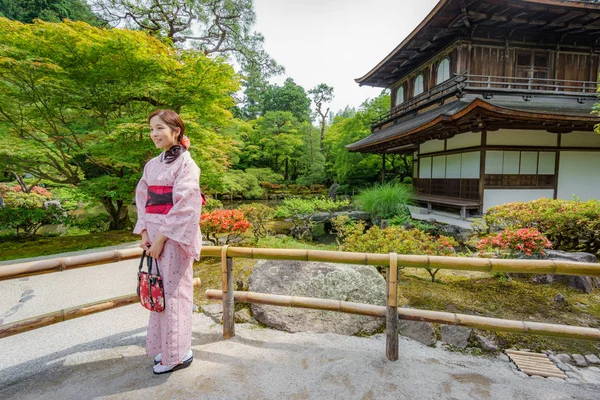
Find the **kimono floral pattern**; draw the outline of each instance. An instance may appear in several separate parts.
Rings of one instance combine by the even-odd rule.
[[[194,259],[199,259],[202,238],[199,225],[202,203],[199,185],[200,171],[187,150],[170,164],[164,163],[161,155],[149,161],[145,166],[143,175],[136,188],[136,204],[139,217],[133,232],[139,234],[146,230],[152,242],[161,234],[168,238],[158,259],[164,290],[164,312],[151,312],[146,339],[146,354],[151,357],[161,352],[163,365],[173,365],[179,363],[191,347],[193,294],[193,274],[192,265]],[[172,186],[173,198],[173,206],[167,214],[147,213],[145,208],[148,194],[148,186]]]

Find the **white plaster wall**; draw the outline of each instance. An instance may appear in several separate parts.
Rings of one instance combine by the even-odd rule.
[[[567,134],[561,134],[561,147],[581,147],[600,148],[600,135],[593,132],[574,132]]]
[[[419,148],[421,154],[436,152],[440,151],[444,151],[444,140],[440,140],[436,139],[434,140],[430,140],[426,142],[421,144]]]
[[[431,178],[431,157],[425,157],[420,159],[419,179],[427,179]]]
[[[456,149],[470,147],[475,146],[479,146],[481,143],[481,132],[472,133],[474,132],[469,132],[467,133],[459,134],[453,137],[454,138],[447,139],[447,150]]]
[[[557,146],[558,140],[558,135],[550,133],[546,131],[526,130],[517,130],[501,129],[497,131],[492,131],[487,133],[487,145],[500,145],[523,146]]]
[[[491,207],[502,204],[514,202],[524,202],[534,200],[541,198],[553,198],[554,193],[554,189],[484,189],[484,195],[483,210],[484,212]]]
[[[461,176],[462,179],[478,179],[480,174],[480,152],[479,151],[475,152],[462,153]]]
[[[457,179],[461,177],[461,173],[462,155],[460,154],[455,154],[453,155],[448,155],[446,165],[446,178]]]
[[[436,156],[438,157],[433,157],[432,174],[432,179],[441,179],[446,178],[446,156]]]
[[[581,198],[581,200],[596,199],[600,199],[600,152],[565,151],[561,151],[560,155],[558,181],[558,187],[557,198],[571,200],[574,195]]]

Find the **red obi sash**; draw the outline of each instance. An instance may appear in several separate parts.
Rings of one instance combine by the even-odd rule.
[[[173,192],[172,194],[173,186],[148,186],[147,198],[147,202],[145,207],[146,213],[153,214],[162,214],[166,215],[172,209],[173,205]]]

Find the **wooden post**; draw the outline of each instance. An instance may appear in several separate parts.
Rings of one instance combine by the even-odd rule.
[[[382,185],[385,184],[385,153],[382,152],[382,162],[381,179],[381,183]]]
[[[228,245],[224,245],[221,251],[222,271],[222,290],[224,294],[222,302],[223,312],[223,339],[229,339],[235,336],[234,313],[234,300],[233,279],[232,275],[234,260],[235,259],[227,257],[227,253]]]
[[[389,253],[390,259],[389,267],[387,270],[387,296],[386,319],[386,356],[388,360],[393,361],[398,360],[399,354],[399,348],[398,327],[399,323],[398,314],[397,276],[398,271],[397,262],[397,253]]]

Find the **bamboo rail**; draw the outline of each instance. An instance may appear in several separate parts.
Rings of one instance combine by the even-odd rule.
[[[6,337],[54,324],[89,315],[121,307],[139,302],[138,295],[134,293],[113,298],[64,309],[38,316],[25,319],[11,323],[0,325],[0,339]],[[194,286],[199,286],[201,282],[200,278],[194,278],[193,283]]]
[[[63,271],[78,268],[113,262],[140,257],[142,253],[142,248],[127,249],[108,251],[69,257],[58,258],[27,262],[0,266],[0,280],[12,279],[25,276],[36,275],[46,273]]]
[[[493,273],[498,272],[517,273],[570,275],[600,277],[600,263],[584,263],[555,260],[498,259],[413,255],[398,255],[397,257],[398,265],[402,267],[459,270],[473,271]],[[346,252],[314,250],[227,247],[226,256],[232,258],[313,261],[314,262],[334,262],[389,267],[391,257],[387,254]],[[202,257],[221,257],[222,247],[218,246],[204,246],[202,250]]]
[[[548,336],[566,337],[576,339],[600,341],[600,329],[565,325],[500,319],[453,313],[401,308],[396,311],[399,319],[424,322],[439,323],[450,325],[457,325],[480,329]],[[234,291],[234,297],[235,301],[247,303],[265,304],[269,305],[343,312],[382,318],[387,318],[387,308],[383,306],[355,303],[336,300],[294,296],[287,296],[252,292]],[[210,289],[205,292],[208,299],[220,300],[224,294],[219,290]]]
[[[470,258],[415,255],[397,255],[398,264],[403,267],[463,270],[493,273],[497,272],[572,275],[600,277],[600,264],[592,263],[580,263],[556,260],[529,260]],[[380,266],[389,267],[389,254],[343,252],[315,250],[247,248],[235,247],[227,247],[225,257],[236,258],[290,260],[325,262],[337,262],[353,264]],[[24,276],[63,271],[83,267],[141,257],[142,248],[131,248],[84,255],[0,266],[0,280],[10,279]],[[200,257],[222,257],[222,246],[204,246]]]

